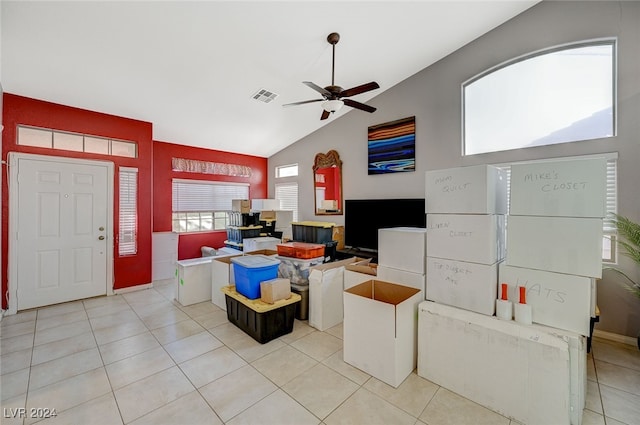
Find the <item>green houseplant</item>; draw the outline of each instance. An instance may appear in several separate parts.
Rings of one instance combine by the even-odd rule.
[[[619,236],[617,243],[621,248],[622,254],[632,259],[635,264],[640,268],[640,224],[633,221],[626,217],[614,213],[613,221],[618,231]],[[606,269],[611,270],[623,277],[623,283],[627,289],[640,299],[640,282],[636,281],[619,269],[611,267]],[[639,350],[640,348],[640,335],[638,335],[637,342]]]

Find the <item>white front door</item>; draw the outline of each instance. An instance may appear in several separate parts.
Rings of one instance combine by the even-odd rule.
[[[113,171],[110,163],[41,156],[19,155],[12,165],[12,175],[16,176],[13,188],[17,187],[17,199],[10,201],[12,208],[11,226],[15,231],[15,249],[12,264],[15,268],[11,284],[15,285],[16,302],[12,303],[20,310],[106,294],[109,288],[108,280],[112,257],[109,251],[112,247],[112,208],[110,198]]]

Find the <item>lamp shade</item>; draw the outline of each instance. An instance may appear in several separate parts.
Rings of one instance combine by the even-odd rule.
[[[344,102],[336,99],[337,100],[329,100],[323,103],[322,105],[324,110],[328,112],[335,112],[341,109],[341,108],[344,104]]]

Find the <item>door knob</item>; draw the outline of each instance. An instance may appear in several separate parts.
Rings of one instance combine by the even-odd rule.
[[[99,240],[104,240],[105,238],[105,237],[101,235],[101,236],[98,237]]]

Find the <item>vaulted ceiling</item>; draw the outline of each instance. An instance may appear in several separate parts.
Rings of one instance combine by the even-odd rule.
[[[132,1],[128,2],[94,1],[1,1],[1,56],[0,81],[5,92],[121,116],[153,122],[154,140],[268,157],[342,115],[368,113],[346,107],[321,122],[321,102],[286,108],[283,104],[322,97],[302,82],[308,80],[324,88],[331,84],[332,47],[327,41],[328,33],[339,32],[341,39],[336,46],[335,83],[345,89],[375,80],[381,88],[352,98],[376,107],[376,96],[537,3],[533,0],[493,1],[283,1]],[[278,95],[268,104],[252,98],[261,88]]]

